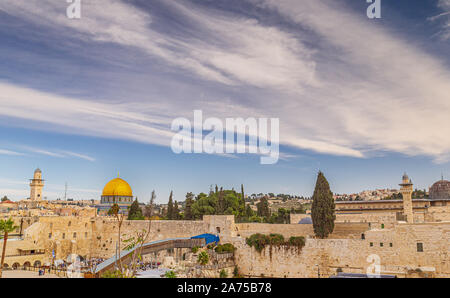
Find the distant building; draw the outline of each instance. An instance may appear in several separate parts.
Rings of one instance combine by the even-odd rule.
[[[431,200],[450,200],[450,181],[445,180],[442,178],[443,179],[433,184],[430,188],[429,192],[429,196]]]
[[[415,212],[425,212],[428,208],[436,206],[446,206],[448,201],[450,203],[450,182],[442,179],[442,180],[435,183],[430,189],[430,197],[421,199],[411,199],[412,188],[412,184],[406,173],[403,177],[401,185],[403,189],[402,194],[405,199],[393,200],[375,200],[367,201],[369,200],[357,201],[335,201],[336,211],[340,214],[359,213],[363,212],[368,213],[384,212],[407,213],[411,216],[411,209]],[[405,211],[405,202],[406,206],[407,211]]]

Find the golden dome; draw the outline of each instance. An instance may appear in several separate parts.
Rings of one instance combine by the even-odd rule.
[[[132,197],[132,190],[128,183],[122,179],[120,178],[115,178],[106,184],[103,190],[102,196],[127,196]]]

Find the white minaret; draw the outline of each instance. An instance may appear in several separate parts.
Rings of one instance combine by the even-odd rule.
[[[33,201],[41,201],[42,199],[42,190],[44,186],[44,181],[42,178],[42,173],[40,169],[39,168],[35,170],[33,179],[30,179],[30,200]]]

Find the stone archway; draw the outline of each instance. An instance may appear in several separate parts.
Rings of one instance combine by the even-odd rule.
[[[36,267],[41,267],[41,262],[38,260],[34,262],[33,266]]]
[[[27,270],[30,266],[31,268],[31,263],[28,261],[26,261],[23,265],[24,270]]]
[[[10,266],[6,263],[4,263],[3,268],[4,269],[8,269],[9,267]]]
[[[16,262],[16,264],[15,262],[12,266],[12,269],[15,270],[19,269],[20,265],[20,264]]]

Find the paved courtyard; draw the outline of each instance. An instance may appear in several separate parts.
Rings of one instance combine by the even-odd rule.
[[[2,278],[60,278],[56,275],[47,273],[45,275],[41,276],[39,276],[38,272],[29,271],[19,270],[5,270],[7,271],[3,271]]]

